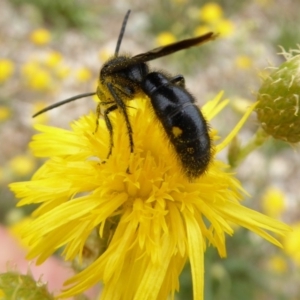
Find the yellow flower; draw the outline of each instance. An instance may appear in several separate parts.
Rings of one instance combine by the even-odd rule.
[[[34,30],[31,34],[30,37],[30,38],[32,42],[38,45],[45,45],[49,43],[51,39],[51,33],[46,29],[42,28]]]
[[[89,69],[87,68],[80,68],[80,69],[76,71],[75,76],[78,81],[82,81],[82,82],[90,80],[92,75]]]
[[[38,62],[34,61],[30,61],[26,63],[25,63],[22,68],[22,73],[28,86],[34,90],[47,90],[51,88],[53,84],[52,79],[52,78],[49,72],[42,67]]]
[[[300,266],[300,222],[297,223],[291,226],[292,227],[292,231],[288,233],[285,237],[283,242],[285,251],[292,259],[297,265],[298,266]]]
[[[59,65],[55,70],[55,75],[59,78],[63,79],[69,76],[69,75],[71,71],[69,67],[64,65]]]
[[[11,60],[5,59],[0,59],[0,83],[5,81],[10,78],[14,71],[14,64]]]
[[[51,88],[52,84],[52,80],[51,76],[47,71],[40,69],[38,69],[36,73],[31,77],[29,79],[28,83],[29,87],[35,90],[47,90]]]
[[[171,43],[174,43],[176,40],[175,36],[172,33],[168,32],[162,32],[157,36],[156,41],[156,42],[159,46],[163,46]]]
[[[103,62],[108,61],[111,57],[111,51],[107,49],[104,49],[100,51],[98,55],[99,58],[101,62]]]
[[[35,125],[35,123],[44,124],[48,122],[49,120],[49,116],[46,112],[45,114],[42,114],[36,117],[31,119],[31,120]],[[32,115],[41,110],[44,108],[45,108],[46,104],[44,101],[40,101],[33,104],[31,115]]]
[[[282,274],[287,272],[288,268],[287,261],[282,257],[277,255],[273,255],[269,260],[269,268],[277,273]]]
[[[7,107],[0,105],[0,121],[4,121],[8,119],[10,117],[11,113],[11,109]]]
[[[40,67],[39,63],[38,62],[34,60],[31,60],[27,62],[22,66],[22,72],[23,76],[28,77],[34,76],[34,75],[36,72]]]
[[[109,136],[104,120],[100,118],[97,132],[95,132],[96,116],[93,112],[73,123],[71,131],[40,125],[35,126],[41,133],[34,137],[30,146],[37,157],[51,157],[36,173],[30,182],[12,183],[10,187],[20,199],[19,206],[34,203],[42,205],[32,214],[35,218],[23,231],[23,235],[30,246],[29,259],[37,257],[37,263],[41,263],[60,247],[64,246],[63,256],[72,262],[76,257],[83,258],[86,240],[97,229],[101,248],[98,258],[86,268],[67,281],[68,288],[60,295],[66,298],[82,292],[100,281],[105,285],[101,299],[145,299],[152,300],[174,298],[175,291],[179,289],[178,278],[185,263],[190,260],[192,274],[194,299],[203,300],[204,252],[209,245],[216,247],[221,257],[226,257],[225,235],[233,235],[234,231],[230,224],[234,223],[249,229],[271,242],[280,246],[279,242],[266,231],[282,234],[288,227],[281,223],[245,207],[240,204],[245,192],[226,164],[213,157],[206,173],[193,181],[187,179],[181,168],[161,126],[150,108],[149,99],[134,99],[128,107],[135,146],[134,154],[130,154],[127,130],[123,117],[120,112],[116,111],[110,115],[114,131],[114,148],[111,156],[106,159],[109,148]],[[227,105],[226,101],[220,102],[221,94],[202,108],[204,114],[209,121]],[[224,141],[213,148],[213,156],[224,148],[237,133],[253,109],[253,106]],[[213,141],[217,138],[215,130],[210,130]]]
[[[51,51],[53,52],[50,52],[46,58],[45,62],[47,66],[52,67],[57,67],[62,60],[62,56],[61,53],[60,53],[56,51]]]
[[[221,35],[219,36],[225,37],[230,36],[234,31],[234,25],[232,21],[225,19],[223,19],[215,25],[215,31],[219,33]]]
[[[204,34],[212,30],[211,29],[211,28],[205,25],[206,26],[202,25],[195,28],[197,29],[194,30],[194,34],[195,36],[199,36]]]
[[[34,170],[35,166],[35,162],[33,158],[28,156],[29,155],[20,155],[16,156],[10,160],[9,164],[14,173],[21,176],[26,175],[30,173]]]
[[[250,57],[246,55],[241,55],[237,56],[237,57],[235,62],[238,68],[243,69],[247,69],[251,67],[252,65],[252,61]]]
[[[263,208],[267,215],[271,216],[272,217],[279,217],[282,212],[284,211],[285,207],[285,197],[283,193],[283,192],[276,188],[272,187],[273,188],[270,188],[264,193],[263,198]]]
[[[209,23],[213,23],[216,21],[217,21],[222,18],[223,12],[221,6],[218,4],[213,2],[209,2],[203,6],[200,11],[200,18],[205,22]]]

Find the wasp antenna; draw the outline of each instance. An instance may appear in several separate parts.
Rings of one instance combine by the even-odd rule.
[[[124,18],[121,29],[119,35],[115,51],[115,56],[118,56],[119,51],[121,44],[124,34],[126,26],[131,10],[128,10]]]
[[[45,112],[60,106],[73,101],[90,96],[92,96],[96,94],[95,92],[88,92],[90,93],[85,93],[77,95],[59,102],[55,103],[54,104],[47,107],[43,109],[36,113],[32,116],[33,118]]]

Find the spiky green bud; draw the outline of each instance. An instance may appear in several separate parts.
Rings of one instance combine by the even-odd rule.
[[[30,274],[23,275],[16,272],[9,272],[0,274],[0,300],[15,300],[19,299],[42,300],[54,300],[54,296],[49,293],[45,284],[39,281],[37,283]]]
[[[259,102],[256,108],[259,122],[266,133],[278,139],[292,143],[296,143],[300,141],[300,54],[289,59],[270,74],[268,78],[265,79],[258,93],[257,98]]]

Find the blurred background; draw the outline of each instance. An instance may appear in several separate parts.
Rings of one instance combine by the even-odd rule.
[[[113,0],[109,1],[99,0],[0,0],[0,224],[10,229],[35,208],[15,209],[17,201],[7,187],[10,182],[29,180],[43,161],[33,157],[27,145],[35,131],[33,125],[38,122],[69,129],[70,122],[96,108],[96,102],[90,98],[79,100],[51,111],[35,119],[31,117],[33,113],[55,102],[81,93],[95,91],[100,66],[113,54],[123,18],[128,9],[132,10],[120,51],[135,55],[174,41],[203,34],[208,31],[219,32],[219,38],[210,43],[171,55],[151,62],[152,68],[165,70],[171,74],[181,74],[185,76],[187,89],[195,96],[200,106],[223,90],[225,97],[230,99],[231,103],[211,124],[223,138],[230,132],[248,106],[256,100],[256,95],[264,77],[275,67],[285,61],[280,46],[287,50],[296,48],[300,41],[299,20],[300,2],[292,0],[247,0],[233,1],[159,0],[129,1]],[[300,195],[299,191],[300,169],[299,146],[270,139],[262,147],[250,154],[244,162],[235,170],[245,189],[251,194],[251,198],[245,200],[245,205],[270,216],[285,221],[293,227],[294,231],[281,241],[286,249],[279,249],[244,229],[236,228],[236,234],[227,240],[228,258],[220,259],[214,248],[206,251],[205,284],[205,300],[250,300],[254,299],[271,300],[300,299]],[[181,289],[176,299],[193,299],[188,265],[181,278]],[[240,133],[240,141],[246,144],[256,131],[259,125],[254,113]],[[219,158],[227,161],[227,154],[224,150]]]

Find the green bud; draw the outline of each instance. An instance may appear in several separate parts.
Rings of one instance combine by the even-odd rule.
[[[275,138],[292,143],[296,143],[300,141],[300,61],[300,54],[289,59],[270,74],[268,78],[265,79],[257,95],[258,104],[256,108],[258,119],[264,131]]]
[[[53,296],[48,292],[46,284],[45,284],[40,281],[36,282],[30,274],[24,275],[20,274],[16,272],[9,272],[0,274],[0,290],[1,300],[15,300],[19,299],[42,300],[54,300],[54,296]]]

